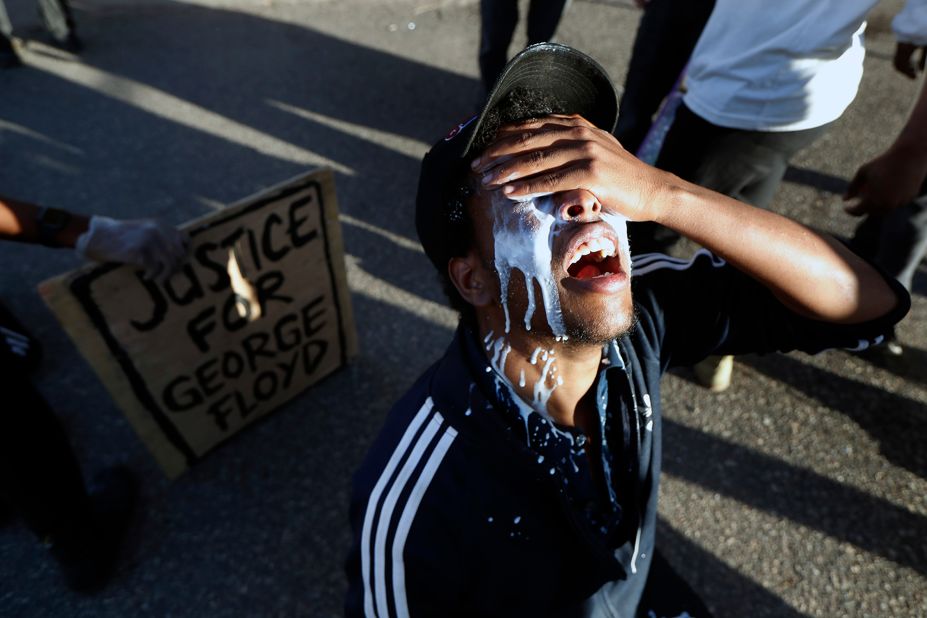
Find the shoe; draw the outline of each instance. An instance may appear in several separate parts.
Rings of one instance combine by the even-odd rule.
[[[904,347],[897,338],[893,328],[881,343],[869,346],[861,350],[852,352],[857,356],[878,366],[886,368],[892,367],[897,368],[903,360],[904,354]]]
[[[119,552],[128,529],[137,498],[137,481],[126,467],[114,467],[103,471],[96,479],[89,496],[91,514],[88,521],[76,538],[52,542],[51,553],[58,562],[68,586],[74,591],[87,594],[101,590],[114,572]]]
[[[693,370],[698,383],[716,393],[724,391],[729,387],[731,383],[733,363],[733,356],[728,355],[726,356],[710,356],[703,360],[693,366]]]
[[[883,345],[885,349],[886,354],[895,357],[899,357],[903,355],[904,349],[901,343],[893,336],[886,340]]]

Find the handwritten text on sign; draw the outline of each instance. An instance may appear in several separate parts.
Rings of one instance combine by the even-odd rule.
[[[181,452],[188,463],[346,362],[355,346],[343,270],[343,258],[329,173],[325,184],[307,176],[189,226],[193,243],[190,261],[165,283],[150,282],[128,268],[103,267],[72,279],[68,286],[102,337],[128,381],[138,413],[150,415],[171,447]]]

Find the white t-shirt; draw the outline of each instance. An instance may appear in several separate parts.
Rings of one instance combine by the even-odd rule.
[[[879,0],[716,0],[716,5],[694,50],[687,72],[684,103],[698,115],[716,125],[747,130],[792,131],[818,127],[837,119],[855,98],[863,70],[865,17]],[[915,42],[927,40],[927,0],[907,0],[904,10],[894,19],[893,26],[900,40]]]

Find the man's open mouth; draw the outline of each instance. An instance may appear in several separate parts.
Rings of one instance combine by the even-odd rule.
[[[568,274],[572,277],[583,280],[614,274],[621,273],[621,263],[618,254],[617,242],[606,237],[598,237],[589,239],[579,243],[573,250],[567,270]]]

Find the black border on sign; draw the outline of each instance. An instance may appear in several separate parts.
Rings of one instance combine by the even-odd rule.
[[[149,412],[164,435],[172,445],[184,455],[188,466],[199,459],[167,414],[159,407],[138,370],[127,353],[121,346],[110,330],[101,311],[92,298],[91,286],[96,279],[118,268],[119,264],[104,264],[74,279],[69,286],[71,291],[104,341],[108,349],[128,379],[133,392],[138,400]],[[331,254],[323,193],[319,181],[309,180],[294,186],[289,186],[270,196],[261,199],[231,215],[220,217],[188,231],[191,238],[208,230],[260,209],[271,203],[314,187],[318,197],[325,258],[337,317],[337,327],[340,349],[341,365],[346,364],[345,336],[340,301]],[[224,439],[210,448],[207,452],[223,443]]]

